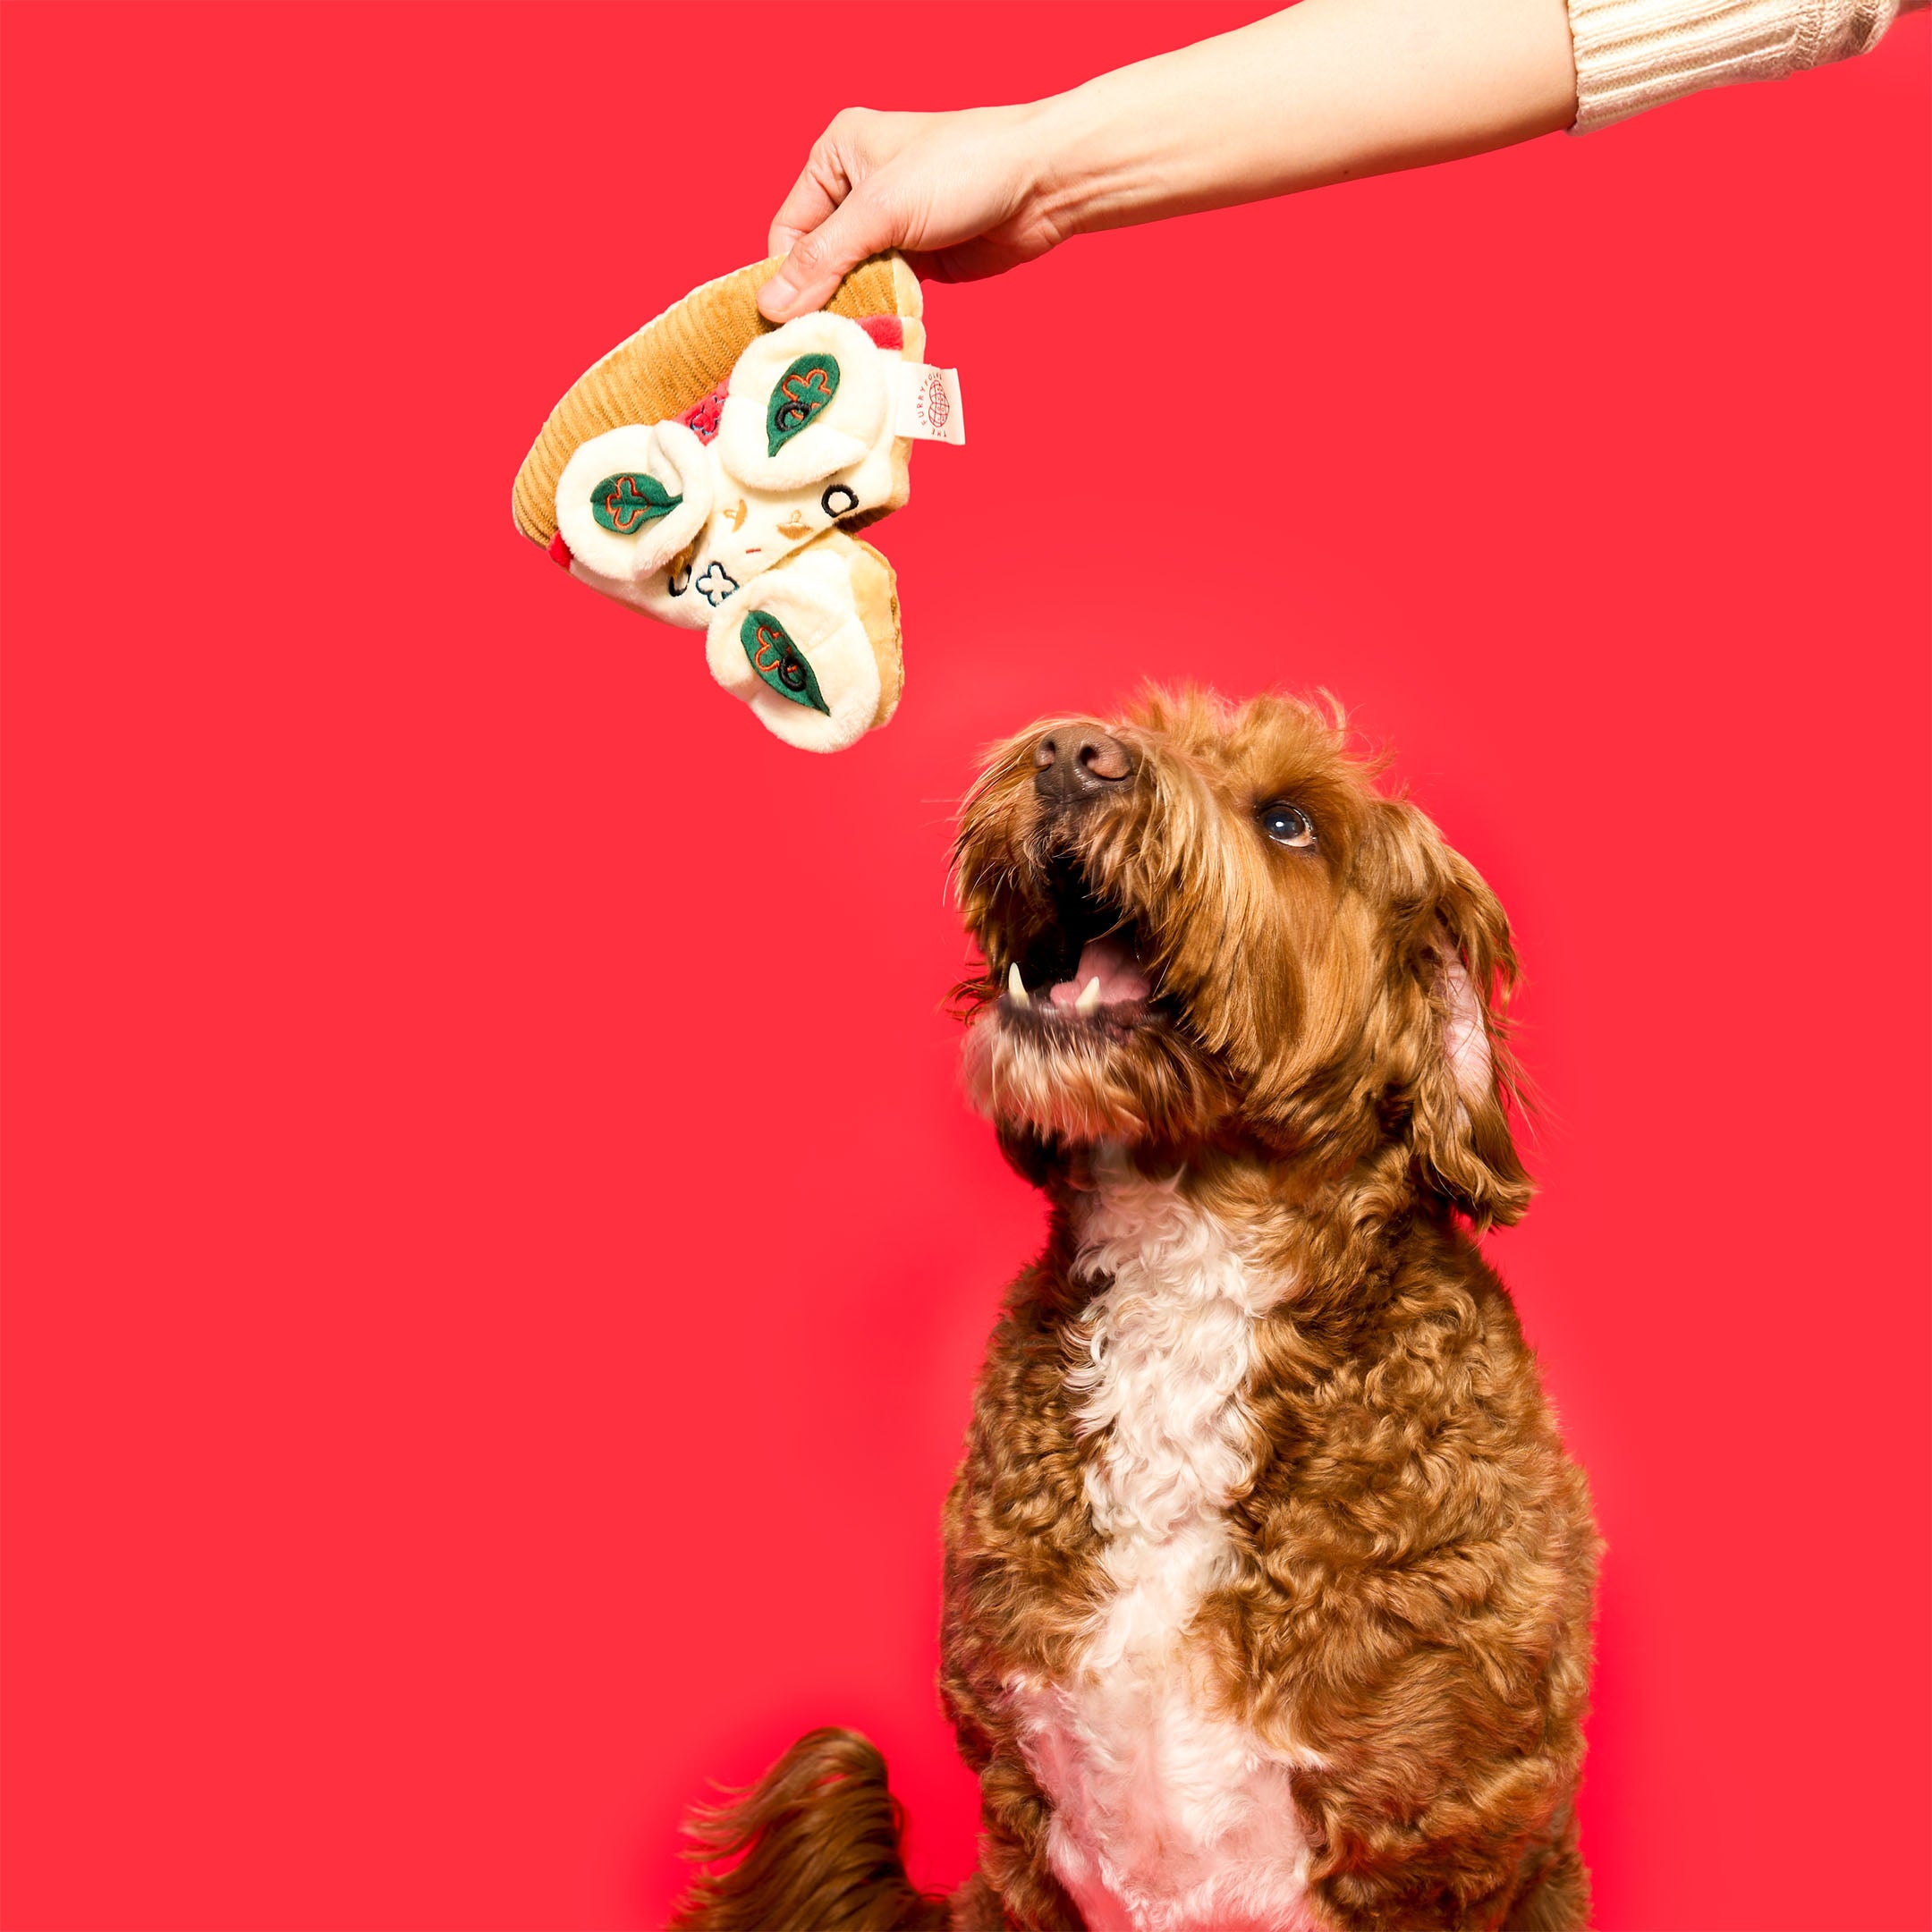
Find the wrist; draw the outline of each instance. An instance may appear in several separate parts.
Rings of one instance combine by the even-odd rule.
[[[1037,219],[1059,239],[1122,224],[1120,208],[1132,200],[1133,186],[1115,128],[1097,97],[1095,81],[1029,105],[1026,120],[1015,131],[1027,147],[1027,205]]]

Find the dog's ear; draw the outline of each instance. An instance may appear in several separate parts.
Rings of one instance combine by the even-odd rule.
[[[1507,921],[1499,902],[1475,869],[1445,843],[1427,819],[1411,807],[1398,806],[1409,820],[1401,841],[1408,879],[1395,940],[1402,955],[1395,967],[1408,1036],[1398,1056],[1408,1089],[1410,1132],[1422,1183],[1482,1225],[1519,1220],[1534,1190],[1514,1147],[1509,1110],[1520,1089],[1505,1037],[1504,1009],[1517,968]]]

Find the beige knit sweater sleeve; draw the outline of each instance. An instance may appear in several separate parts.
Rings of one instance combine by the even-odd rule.
[[[1584,133],[1699,89],[1741,81],[1773,79],[1868,51],[1882,38],[1898,9],[1898,0],[1568,0],[1578,88],[1578,115],[1572,131]]]

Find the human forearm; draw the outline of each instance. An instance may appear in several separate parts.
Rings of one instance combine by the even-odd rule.
[[[760,299],[767,316],[779,321],[819,304],[856,261],[887,246],[911,251],[923,272],[962,280],[997,273],[1045,252],[1069,235],[1250,200],[1479,151],[1568,125],[1575,106],[1564,0],[1307,0],[1238,30],[1102,76],[1067,93],[1031,104],[936,114],[846,110],[821,137],[771,227],[770,248],[791,258]]]
[[[1040,209],[1056,235],[1089,232],[1270,197],[1479,152],[1565,127],[1574,116],[1575,90],[1564,0],[1303,0],[1301,4],[1235,31],[1100,77],[1030,109],[1014,135],[1037,156]]]
[[[1866,50],[1882,36],[1899,0],[1304,0],[1229,34],[1137,64],[1038,103],[944,113],[842,112],[820,138],[771,226],[770,251],[788,258],[758,299],[775,323],[819,306],[860,259],[889,248],[907,251],[919,273],[959,280],[995,275],[1044,254],[1067,236],[1286,194],[1358,177],[1457,158],[1574,125],[1580,131],[1705,86],[1776,75]]]

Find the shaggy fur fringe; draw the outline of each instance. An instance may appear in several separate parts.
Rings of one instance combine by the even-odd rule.
[[[943,1932],[948,1922],[945,1903],[919,1894],[907,1877],[901,1852],[902,1813],[889,1792],[884,1757],[864,1736],[848,1730],[824,1727],[800,1739],[755,1786],[724,1806],[699,1812],[687,1829],[695,1842],[690,1855],[710,1868],[695,1881],[670,1923],[669,1932]]]

